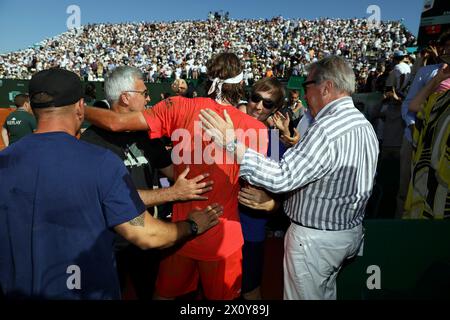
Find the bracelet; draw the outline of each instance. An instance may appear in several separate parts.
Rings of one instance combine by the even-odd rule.
[[[236,137],[234,140],[230,142],[225,145],[225,148],[228,152],[233,153],[236,151],[237,147],[237,144],[238,142]]]

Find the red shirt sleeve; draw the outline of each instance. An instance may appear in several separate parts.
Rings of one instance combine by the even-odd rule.
[[[160,102],[155,105],[151,108],[143,111],[144,117],[150,129],[148,133],[150,139],[159,138],[163,136],[167,136],[170,137],[174,129],[176,129],[176,125],[177,119],[180,115],[180,110],[184,110],[181,107],[182,102],[179,97],[171,97]]]

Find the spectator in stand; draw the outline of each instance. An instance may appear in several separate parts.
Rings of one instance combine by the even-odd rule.
[[[421,219],[448,219],[450,215],[448,211],[450,195],[449,189],[450,181],[449,177],[450,139],[449,123],[450,119],[450,68],[448,64],[444,64],[433,78],[417,94],[409,105],[409,110],[418,114],[414,132],[414,140],[416,148],[412,161],[412,175],[405,206],[406,211],[405,218]],[[450,56],[446,55],[446,62],[450,63]]]
[[[393,70],[394,82],[394,87],[397,95],[401,97],[405,97],[406,87],[408,83],[410,74],[411,72],[411,68],[408,62],[409,62],[408,57],[405,52],[397,49],[394,53],[394,61],[396,64]]]
[[[172,91],[178,96],[186,96],[188,90],[188,86],[185,80],[183,79],[176,79],[171,86]]]
[[[84,25],[80,32],[74,30],[66,32],[54,38],[43,40],[41,46],[7,54],[0,55],[0,77],[4,78],[29,79],[34,72],[47,68],[60,66],[81,73],[91,81],[103,81],[104,73],[117,65],[127,64],[137,67],[144,73],[150,72],[154,82],[161,82],[184,65],[187,72],[186,77],[194,76],[194,65],[200,80],[206,75],[205,64],[211,56],[225,49],[225,46],[232,46],[241,59],[245,59],[250,63],[245,69],[251,69],[255,81],[265,76],[268,68],[272,69],[276,76],[305,75],[305,66],[323,56],[334,54],[346,57],[356,69],[358,79],[365,66],[357,67],[360,63],[367,64],[367,56],[372,53],[377,58],[392,54],[394,50],[413,45],[415,40],[413,35],[405,29],[401,22],[389,22],[381,21],[378,28],[367,28],[367,19],[285,19],[281,17],[266,20],[182,21],[154,23],[94,24]]]
[[[302,102],[300,99],[300,95],[298,90],[294,89],[290,90],[288,96],[288,100],[285,108],[283,108],[282,113],[287,116],[289,116],[291,128],[291,134],[293,130],[293,128],[297,127],[298,123],[303,116],[305,111],[305,107],[304,107]]]
[[[274,195],[272,195],[261,188],[255,187],[241,181],[242,186],[239,195],[239,201],[241,205],[239,207],[240,218],[244,240],[243,251],[242,297],[247,300],[261,300],[261,291],[260,289],[262,278],[264,259],[264,248],[266,233],[266,227],[269,217],[267,212],[273,212],[277,210],[280,203]],[[262,122],[269,128],[268,118],[283,106],[284,100],[284,89],[281,83],[274,78],[263,78],[253,85],[247,104],[238,104],[238,108],[244,106],[246,107],[241,110],[250,116]],[[279,150],[280,143],[276,134],[271,134],[272,129],[269,129],[269,150],[268,155],[270,158],[272,150],[277,150],[273,156],[277,161],[285,149]],[[277,138],[273,141],[273,137]]]
[[[411,102],[419,92],[423,88],[434,78],[443,64],[441,63],[425,66],[419,69],[411,85],[407,95],[402,105],[402,117],[405,123],[405,129],[400,154],[401,158],[400,163],[400,172],[399,191],[397,197],[396,217],[401,218],[405,212],[404,205],[408,191],[408,188],[411,177],[411,160],[413,149],[412,132],[414,132],[414,127],[416,118],[416,114],[410,111],[409,108]],[[437,51],[439,56],[450,53],[450,31],[447,31],[439,38]]]
[[[85,87],[85,89],[84,100],[87,105],[93,105],[97,99],[96,94],[96,89],[95,84],[91,83],[87,83]]]

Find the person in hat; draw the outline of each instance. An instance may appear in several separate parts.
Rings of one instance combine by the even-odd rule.
[[[286,194],[283,205],[285,212],[291,220],[284,242],[284,299],[290,300],[305,299],[336,299],[336,279],[345,260],[354,256],[359,252],[363,239],[363,221],[366,205],[372,192],[378,155],[378,142],[372,126],[354,106],[351,96],[355,87],[355,75],[349,63],[340,56],[329,56],[310,65],[308,76],[303,84],[305,95],[313,121],[299,142],[285,153],[280,161],[271,160],[241,143],[239,138],[232,133],[235,126],[232,119],[225,113],[223,117],[214,110],[201,110],[202,124],[213,136],[215,144],[224,147],[241,162],[239,175],[250,184],[261,187],[275,194]]]
[[[110,151],[76,139],[84,118],[84,106],[81,81],[75,73],[62,69],[48,69],[35,74],[29,84],[31,106],[37,118],[37,130],[0,153],[0,260],[0,290],[9,298],[62,299],[120,299],[120,290],[113,252],[113,237],[116,232],[142,249],[168,247],[180,240],[200,234],[217,224],[221,208],[214,203],[202,210],[196,208],[190,212],[186,220],[175,223],[167,223],[152,217],[146,210],[132,182],[130,175],[120,159]]]

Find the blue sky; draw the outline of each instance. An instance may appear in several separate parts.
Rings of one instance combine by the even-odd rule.
[[[397,20],[404,19],[404,23],[413,34],[417,36],[423,0],[271,0],[153,0],[127,0],[123,1],[87,0],[38,0],[34,1],[0,0],[0,53],[26,48],[42,40],[59,34],[67,30],[66,23],[69,16],[66,12],[69,5],[76,5],[80,7],[81,13],[81,24],[105,22],[163,21],[182,20],[205,20],[209,11],[229,11],[231,19],[247,18],[251,19],[264,18],[270,18],[280,15],[286,18],[299,18],[312,19],[320,17],[343,18],[361,18],[371,16],[366,11],[371,4],[379,6],[382,20]]]

